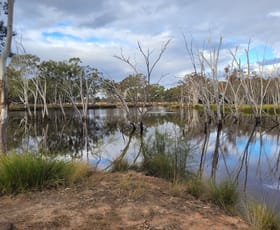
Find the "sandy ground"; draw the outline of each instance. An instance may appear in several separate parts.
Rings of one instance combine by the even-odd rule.
[[[62,188],[50,190],[25,193],[14,196],[4,196],[0,197],[0,230],[7,229],[88,229],[104,230],[115,229],[148,229],[164,229],[168,230],[175,229],[201,229],[205,230],[244,229],[248,229],[248,226],[238,217],[234,217],[227,215],[219,208],[205,202],[200,201],[187,194],[184,190],[170,185],[170,183],[158,178],[149,177],[139,173],[133,172],[126,173],[94,173],[85,181],[69,188]]]

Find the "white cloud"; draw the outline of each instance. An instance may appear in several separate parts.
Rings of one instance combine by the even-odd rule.
[[[280,17],[280,11],[273,11],[269,13],[268,12],[268,16],[271,17]]]
[[[45,59],[64,60],[72,56],[79,56],[86,64],[90,64],[119,79],[125,77],[128,73],[132,72],[129,67],[112,57],[119,54],[121,47],[125,55],[135,58],[139,67],[144,71],[143,60],[137,49],[137,41],[141,42],[145,50],[149,48],[155,56],[162,44],[167,39],[172,38],[172,42],[156,69],[154,73],[155,81],[165,74],[169,74],[164,81],[168,84],[175,81],[175,76],[182,76],[184,71],[192,71],[192,66],[186,53],[182,34],[190,35],[193,39],[194,48],[202,49],[210,34],[214,45],[218,42],[220,34],[224,37],[220,60],[222,69],[229,63],[231,58],[227,51],[238,45],[243,52],[249,39],[255,40],[257,44],[268,44],[275,47],[275,54],[280,53],[280,36],[277,32],[280,24],[274,17],[280,17],[280,11],[276,10],[279,4],[278,0],[270,0],[265,2],[252,0],[236,0],[234,6],[227,0],[199,1],[187,0],[176,0],[168,2],[164,0],[156,0],[152,1],[144,0],[138,2],[127,0],[114,1],[110,0],[86,0],[79,2],[72,0],[65,1],[49,0],[31,0],[27,1],[16,1],[15,10],[15,29],[22,38],[23,45],[27,51]],[[56,32],[68,35],[61,39],[57,37],[43,36],[44,33],[53,33]],[[72,36],[80,38],[77,42]]]

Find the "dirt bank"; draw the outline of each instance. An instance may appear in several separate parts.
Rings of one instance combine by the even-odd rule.
[[[110,174],[98,173],[94,173],[84,182],[69,188],[26,193],[10,197],[10,196],[0,197],[0,229],[93,229],[125,229],[171,229],[222,229],[248,229],[248,226],[238,217],[232,217],[227,215],[220,209],[210,204],[195,199],[179,188],[173,187],[167,182],[158,178],[148,177],[136,172],[130,172],[126,173],[114,173]]]

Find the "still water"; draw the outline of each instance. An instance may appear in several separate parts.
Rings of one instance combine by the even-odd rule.
[[[280,119],[276,117],[267,117],[262,119],[261,125],[254,129],[254,119],[249,116],[244,116],[237,123],[229,117],[225,119],[221,131],[218,136],[216,125],[210,125],[209,129],[205,130],[203,116],[196,111],[169,110],[161,107],[155,107],[150,110],[144,120],[144,141],[154,136],[156,130],[161,133],[165,133],[176,140],[182,137],[187,141],[190,149],[190,155],[187,161],[188,170],[195,172],[200,169],[205,176],[212,176],[219,181],[226,179],[237,180],[240,191],[269,204],[272,208],[280,210],[280,172],[279,168],[280,160],[280,129],[279,125]],[[140,162],[142,158],[139,154],[141,138],[138,130],[130,137],[131,126],[125,122],[123,111],[119,109],[95,109],[89,111],[89,118],[86,124],[82,122],[69,110],[65,120],[59,111],[52,111],[49,120],[37,120],[36,122],[26,118],[24,112],[10,112],[8,131],[8,149],[19,152],[28,151],[38,151],[58,157],[69,159],[77,158],[88,161],[95,167],[102,169],[109,167],[111,162],[126,150],[126,158],[130,162]],[[216,149],[217,138],[220,142]]]

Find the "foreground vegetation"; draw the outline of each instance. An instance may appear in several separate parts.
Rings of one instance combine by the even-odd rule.
[[[73,183],[77,181],[86,175],[88,169],[88,165],[75,162],[67,162],[60,160],[50,159],[40,156],[28,153],[24,154],[17,154],[5,155],[0,158],[0,194],[7,194],[23,192],[30,190],[38,189],[51,188],[61,186],[65,186]]]
[[[13,194],[21,192],[39,190],[67,186],[85,178],[89,171],[89,166],[85,163],[69,162],[61,160],[49,159],[41,156],[28,153],[22,154],[13,154],[2,156],[0,160],[0,194]],[[178,161],[174,161],[171,156],[165,153],[165,146],[160,153],[156,152],[152,157],[148,153],[149,148],[146,146],[146,158],[141,166],[134,169],[141,169],[147,174],[163,178],[172,182],[170,189],[171,193],[176,196],[181,196],[185,197],[184,193],[187,192],[200,199],[209,201],[221,207],[229,213],[234,214],[238,213],[236,206],[238,202],[238,194],[236,185],[227,181],[217,184],[212,180],[208,180],[204,181],[200,178],[187,173],[183,174],[178,168]],[[264,205],[250,202],[243,206],[242,213],[248,223],[255,229],[279,229],[280,225],[276,215]],[[131,168],[127,160],[119,160],[112,165],[113,171],[125,171]],[[144,192],[145,188],[138,184],[139,190],[133,192],[129,191],[129,194],[133,194],[133,199],[139,197]],[[130,183],[123,181],[120,185],[120,190],[127,190]],[[170,150],[170,143],[157,133],[157,141],[164,140]],[[161,147],[163,143],[151,142],[151,147],[155,150],[155,144]],[[185,151],[183,156],[187,156]]]

